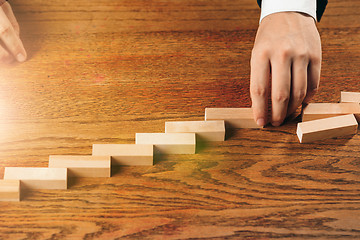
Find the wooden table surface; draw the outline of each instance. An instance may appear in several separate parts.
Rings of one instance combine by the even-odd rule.
[[[250,53],[258,24],[259,10],[255,0],[177,0],[121,0],[79,1],[61,0],[48,1],[32,0],[13,0],[12,5],[21,26],[23,40],[30,58],[26,63],[0,67],[0,179],[6,166],[46,167],[50,154],[91,154],[92,143],[134,143],[135,132],[163,132],[165,120],[203,120],[205,107],[249,107],[249,67]],[[241,129],[229,132],[227,141],[203,145],[195,155],[173,155],[156,157],[154,167],[114,167],[112,178],[84,178],[70,179],[68,190],[38,190],[25,193],[19,203],[0,202],[0,239],[203,239],[360,239],[360,135],[345,137],[307,144],[299,144],[296,134],[296,119],[281,126],[262,129]],[[323,59],[321,88],[313,102],[338,102],[341,90],[360,91],[360,2],[356,0],[331,0],[322,21],[318,24],[323,46]]]

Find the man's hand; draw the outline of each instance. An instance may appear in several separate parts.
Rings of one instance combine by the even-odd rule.
[[[0,7],[0,37],[1,41],[0,48],[0,64],[13,62],[15,58],[19,63],[25,61],[27,55],[22,42],[19,36],[19,26],[11,8],[10,4],[7,2]]]
[[[269,122],[274,126],[280,126],[285,118],[292,113],[303,103],[308,103],[318,89],[320,79],[321,61],[321,43],[319,34],[316,27],[314,19],[308,15],[296,12],[282,12],[269,15],[262,20],[259,27],[252,52],[251,61],[251,73],[250,90],[255,121],[261,126],[265,125]],[[268,97],[270,93],[270,83],[271,85],[271,90],[272,112],[269,120],[268,118]]]

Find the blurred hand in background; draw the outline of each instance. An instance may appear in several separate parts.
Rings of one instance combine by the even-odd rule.
[[[15,61],[22,62],[26,61],[27,55],[22,42],[20,38],[20,31],[18,23],[14,15],[11,7],[9,3],[0,0],[1,7],[0,8],[0,64],[9,64]]]

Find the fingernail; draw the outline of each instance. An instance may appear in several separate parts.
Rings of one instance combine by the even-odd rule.
[[[264,126],[265,124],[265,120],[263,118],[259,118],[257,121],[257,125],[260,126]]]
[[[23,62],[27,59],[26,58],[22,53],[19,53],[16,57],[17,61],[22,62]]]
[[[280,126],[281,124],[281,122],[273,122],[272,125],[276,127]]]

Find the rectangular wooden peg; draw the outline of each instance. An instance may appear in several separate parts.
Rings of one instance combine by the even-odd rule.
[[[68,168],[68,177],[109,177],[111,176],[111,156],[94,156],[88,155],[84,156],[78,155],[50,155],[49,160],[49,168]]]
[[[196,138],[195,133],[136,133],[136,144],[153,144],[154,146],[155,153],[172,154],[194,154],[196,146]]]
[[[360,103],[360,92],[341,92],[341,102],[349,102]]]
[[[22,187],[33,189],[67,189],[67,168],[44,168],[22,167],[5,167],[4,179],[11,180],[20,180]]]
[[[305,107],[303,108],[302,119],[303,122],[313,120],[344,115],[350,114],[354,114],[357,120],[360,121],[360,104],[356,103],[310,103]]]
[[[153,152],[154,146],[151,144],[93,144],[92,152],[93,156],[111,156],[113,165],[126,165],[145,166],[149,166],[153,165]]]
[[[206,108],[205,111],[205,119],[206,121],[213,120],[224,120],[227,128],[263,128],[260,126],[258,126],[254,119],[253,114],[252,108]]]
[[[0,202],[3,201],[20,201],[20,180],[7,180],[1,179],[0,182]]]
[[[190,121],[168,122],[165,123],[165,133],[196,133],[197,137],[207,141],[225,141],[225,125],[224,120],[215,120],[213,121]]]
[[[328,118],[321,119],[298,123],[297,129],[297,133],[300,143],[304,143],[331,138],[349,135],[357,133],[358,124],[353,114],[348,114],[350,115],[345,115]]]

